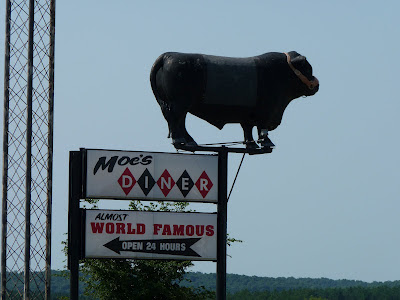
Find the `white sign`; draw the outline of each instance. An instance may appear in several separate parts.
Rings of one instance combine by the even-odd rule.
[[[157,259],[196,260],[216,261],[217,221],[217,215],[210,213],[187,213],[165,212],[128,211],[108,210],[85,210],[85,258],[118,258]]]
[[[211,202],[218,202],[218,157],[214,155],[179,154],[165,153],[100,150],[86,150],[86,173],[85,198],[122,199],[165,200]]]

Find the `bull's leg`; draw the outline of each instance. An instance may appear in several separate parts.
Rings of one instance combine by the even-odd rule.
[[[173,126],[170,127],[170,133],[172,140],[172,142],[174,146],[181,145],[187,145],[185,123],[186,113],[182,113],[184,114],[179,114],[177,119],[173,122]]]
[[[246,148],[250,149],[254,149],[258,148],[258,146],[254,140],[253,137],[252,132],[253,126],[248,124],[245,124],[241,123],[242,129],[243,127],[245,146],[246,144]]]
[[[185,126],[185,122],[186,112],[178,108],[165,105],[160,105],[163,114],[168,124],[169,130],[168,137],[172,138],[173,145],[177,145],[181,144],[186,145],[187,143],[185,136],[186,131]]]
[[[268,135],[268,131],[267,129],[263,129],[260,127],[258,127],[258,131],[259,137],[258,141],[262,147],[262,148],[267,147],[275,147],[275,146],[269,138]]]
[[[187,131],[185,123],[186,117],[187,112],[186,114],[185,112],[185,115],[182,121],[183,122],[182,125],[181,125],[184,131],[184,137],[186,141],[186,144],[190,146],[197,146],[197,144]]]
[[[174,121],[173,120],[173,124],[170,128],[170,133],[172,140],[173,145],[175,146],[182,145],[193,146],[197,146],[197,144],[187,131],[186,128],[185,123],[187,112],[183,112],[178,114],[177,113],[178,118]]]

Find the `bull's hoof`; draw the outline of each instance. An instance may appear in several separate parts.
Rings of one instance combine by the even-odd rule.
[[[183,138],[175,138],[177,139],[172,139],[172,144],[176,147],[182,145],[187,145],[187,143],[185,139]]]
[[[191,141],[185,144],[187,145],[185,146],[196,147],[199,145],[194,141]]]
[[[258,149],[259,147],[255,141],[254,140],[252,141],[245,141],[246,149]]]
[[[272,142],[267,136],[266,138],[258,140],[258,141],[260,144],[262,148],[272,148],[276,146],[272,143]]]
[[[179,139],[173,139],[172,143],[175,148],[179,149],[183,147],[196,147],[199,145],[193,140],[188,142],[186,139],[182,138],[177,138]]]

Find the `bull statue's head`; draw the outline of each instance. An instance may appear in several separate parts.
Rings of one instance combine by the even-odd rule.
[[[319,82],[317,78],[313,76],[313,72],[312,67],[307,60],[306,57],[301,55],[294,51],[288,52],[290,53],[285,53],[287,61],[288,66],[290,67],[293,72],[303,84],[303,85],[298,82],[298,91],[299,95],[295,96],[295,98],[302,96],[311,96],[315,94],[319,89]]]

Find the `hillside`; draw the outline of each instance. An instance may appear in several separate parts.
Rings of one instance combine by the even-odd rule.
[[[286,278],[282,277],[275,278],[239,275],[233,274],[227,274],[227,292],[233,294],[246,289],[251,292],[260,291],[277,291],[297,289],[315,289],[338,288],[361,287],[368,287],[368,288],[381,286],[394,287],[400,287],[400,281],[395,281],[377,282],[369,283],[361,281],[341,279],[342,280],[334,280],[326,278],[320,278],[316,279],[310,278],[298,278],[290,277]],[[205,274],[197,272],[189,272],[186,277],[192,282],[183,284],[186,285],[203,286],[211,290],[215,290],[216,284],[216,274]]]
[[[341,279],[342,280],[334,280],[326,278],[320,278],[316,279],[310,278],[296,278],[290,277],[286,278],[282,277],[277,278],[250,276],[231,274],[227,274],[227,293],[234,294],[247,290],[249,293],[264,292],[298,290],[304,290],[345,289],[358,287],[367,289],[383,287],[392,288],[400,288],[400,281],[373,282],[369,283],[361,281]],[[189,272],[186,277],[187,281],[182,284],[185,286],[203,286],[210,290],[215,290],[216,286],[216,274],[207,274],[196,272]],[[64,271],[52,271],[53,276],[51,286],[53,296],[58,295],[69,295],[69,279],[61,275]],[[83,291],[84,286],[80,284],[80,292]],[[21,278],[22,283],[23,274],[18,274]]]

